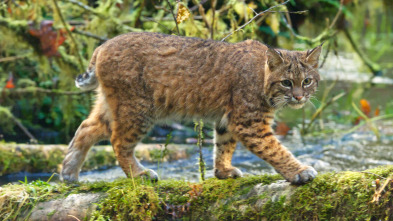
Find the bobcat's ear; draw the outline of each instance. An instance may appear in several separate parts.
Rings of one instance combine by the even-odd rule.
[[[269,69],[272,70],[280,65],[284,63],[284,60],[281,52],[277,50],[270,47],[269,46],[266,52],[267,56],[267,62],[269,66]]]
[[[322,44],[313,49],[307,51],[306,56],[306,60],[305,58],[306,63],[310,65],[315,68],[318,68],[318,64],[319,56],[320,56],[323,43]]]

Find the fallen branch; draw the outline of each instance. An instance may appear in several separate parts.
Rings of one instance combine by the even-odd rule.
[[[29,137],[31,143],[37,143],[37,139],[29,132],[27,128],[23,126],[23,125],[15,116],[11,115],[11,117],[14,122],[23,132],[23,133]]]
[[[381,67],[377,64],[371,61],[358,46],[355,42],[348,30],[347,28],[344,28],[343,31],[345,35],[349,41],[352,47],[364,63],[369,69],[373,74],[373,76],[377,76],[377,75],[381,74]]]

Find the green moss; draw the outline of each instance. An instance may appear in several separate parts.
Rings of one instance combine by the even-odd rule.
[[[183,181],[165,180],[152,183],[148,180],[140,178],[134,179],[121,179],[111,182],[80,183],[72,185],[58,184],[50,185],[44,181],[3,186],[0,190],[0,219],[16,219],[21,217],[21,210],[24,218],[38,202],[65,197],[73,193],[96,192],[103,192],[108,195],[99,204],[99,208],[90,219],[95,220],[159,220],[178,219],[187,220],[197,217],[201,219],[232,220],[310,220],[314,219],[323,220],[389,220],[393,218],[393,206],[392,195],[393,185],[391,180],[383,192],[378,202],[371,202],[375,191],[373,183],[380,176],[393,178],[393,166],[385,166],[363,172],[351,172],[329,173],[319,175],[313,182],[296,188],[290,197],[283,195],[275,200],[270,199],[268,194],[250,195],[251,188],[258,184],[269,184],[282,178],[277,175],[249,176],[238,179],[219,180],[214,178],[209,179],[201,183],[190,183]],[[380,183],[384,183],[387,179],[382,179]],[[261,200],[265,203],[260,204]]]
[[[63,145],[46,146],[44,145],[40,146],[28,145],[0,145],[0,176],[23,171],[32,173],[43,172],[51,173],[60,171],[61,165],[67,151],[67,147]],[[82,168],[83,171],[101,168],[104,166],[112,166],[116,165],[116,159],[113,151],[105,147],[93,147],[89,152],[86,160]]]
[[[270,220],[305,220],[317,218],[321,220],[380,220],[393,218],[393,202],[391,197],[393,188],[393,185],[388,185],[388,187],[378,203],[371,203],[375,189],[373,183],[378,177],[370,173],[373,173],[384,177],[393,176],[393,166],[385,166],[365,171],[365,173],[359,172],[351,172],[327,173],[319,176],[311,183],[298,187],[295,192],[291,197],[289,202],[281,199],[277,202],[270,201],[263,206],[262,214]]]
[[[15,125],[13,118],[13,116],[9,108],[4,107],[0,106],[0,126],[4,132],[12,133]]]
[[[0,176],[23,171],[32,173],[45,172],[49,173],[60,172],[61,166],[67,150],[67,145],[36,145],[14,144],[4,144],[0,143]],[[95,146],[90,150],[82,167],[82,171],[85,171],[97,169],[104,167],[109,167],[117,165],[117,161],[111,146]],[[144,154],[150,156],[143,160],[149,160],[154,162],[161,161],[163,156],[160,149],[148,149]],[[172,150],[169,150],[165,159],[170,160],[176,159],[177,155],[176,149]],[[141,155],[141,151],[136,151],[136,155]],[[187,152],[184,157],[188,156]]]

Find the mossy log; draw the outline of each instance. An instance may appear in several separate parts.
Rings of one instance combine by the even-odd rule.
[[[220,180],[212,178],[200,183],[188,183],[183,181],[165,180],[154,183],[141,179],[120,179],[113,182],[79,183],[70,185],[62,184],[49,184],[41,181],[27,184],[11,185],[6,185],[0,188],[0,219],[5,220],[23,219],[34,220],[97,220],[225,220],[393,220],[393,198],[392,194],[393,186],[393,166],[385,166],[361,172],[348,172],[328,173],[320,175],[313,181],[302,186],[294,186],[285,181],[278,175],[249,176],[237,179]]]
[[[49,173],[60,172],[62,164],[62,162],[67,151],[67,145],[40,145],[18,144],[0,144],[0,176],[20,172],[27,172],[32,173],[45,172]],[[86,171],[100,168],[106,166],[113,166],[118,165],[111,146],[94,146],[89,152],[86,160],[82,167],[82,171]],[[139,159],[152,162],[160,160],[162,148],[165,145],[153,144],[139,144],[136,148],[136,155]],[[183,145],[171,145],[173,144],[167,146],[167,155],[163,157],[162,161],[168,161],[187,158],[190,152],[190,150],[195,147]]]

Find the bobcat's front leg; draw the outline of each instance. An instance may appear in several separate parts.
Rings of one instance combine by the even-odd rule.
[[[237,168],[232,166],[231,161],[232,163],[232,156],[236,148],[236,144],[237,142],[234,138],[232,133],[228,131],[227,127],[221,126],[223,127],[216,126],[215,131],[214,155],[214,173],[217,178],[221,179],[242,177],[242,172]]]
[[[233,129],[236,135],[243,144],[252,152],[273,166],[277,172],[281,174],[287,180],[294,184],[302,184],[310,181],[314,179],[317,173],[312,167],[301,164],[278,140],[273,134],[270,124],[273,119],[272,115],[266,115],[264,116],[257,117],[250,119],[239,119],[235,124]]]

